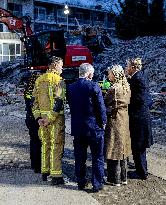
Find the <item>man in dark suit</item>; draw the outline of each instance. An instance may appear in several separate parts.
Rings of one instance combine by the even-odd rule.
[[[148,174],[147,170],[146,149],[150,147],[153,143],[150,114],[149,109],[149,103],[150,95],[148,90],[147,81],[143,72],[141,71],[142,67],[142,63],[140,58],[134,58],[136,59],[131,59],[127,61],[127,72],[128,76],[130,76],[129,80],[131,92],[131,96],[129,108],[129,118],[130,132],[132,149],[133,157],[135,165],[137,175],[143,180],[147,179]]]
[[[87,147],[90,146],[92,157],[92,178],[93,192],[97,192],[103,188],[104,166],[103,148],[104,142],[104,132],[106,121],[106,111],[101,90],[97,83],[91,81],[93,76],[94,70],[93,66],[87,63],[85,63],[80,66],[79,71],[79,80],[69,86],[68,91],[68,98],[71,114],[71,133],[74,137],[74,145],[75,165],[75,169],[78,185],[78,189],[84,189],[86,184],[86,167],[87,151]]]

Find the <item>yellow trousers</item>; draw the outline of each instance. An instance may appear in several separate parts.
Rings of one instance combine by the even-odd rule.
[[[65,124],[64,115],[59,115],[56,119],[56,121],[46,127],[40,127],[39,130],[39,136],[41,140],[42,144],[41,166],[41,171],[44,175],[44,173],[49,173],[51,176],[56,177],[61,177],[62,175],[62,160],[64,148],[65,136]]]

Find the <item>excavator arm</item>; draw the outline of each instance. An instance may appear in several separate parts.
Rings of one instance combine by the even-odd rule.
[[[21,32],[23,36],[29,36],[33,33],[32,32],[30,25],[30,22],[31,24],[30,18],[29,16],[25,16],[21,18],[15,16],[10,12],[2,8],[0,8],[0,23],[4,23],[8,28],[11,31],[16,31],[14,32],[18,31]]]
[[[64,59],[64,67],[69,68],[77,68],[80,64],[85,62],[92,63],[92,56],[88,48],[84,46],[74,45],[70,45],[66,46],[65,38],[63,29],[47,30],[39,32],[33,34],[30,24],[31,24],[31,19],[28,15],[21,18],[15,16],[10,12],[0,7],[0,23],[4,23],[8,28],[11,31],[17,32],[21,33],[20,40],[24,43],[25,51],[26,51],[24,56],[25,60],[24,62],[26,67],[28,68],[40,70],[41,69],[48,69],[48,64],[52,56],[56,56],[60,57]],[[66,72],[71,73],[72,69],[70,69]],[[77,21],[78,25],[80,23]],[[78,74],[78,68],[77,71]]]

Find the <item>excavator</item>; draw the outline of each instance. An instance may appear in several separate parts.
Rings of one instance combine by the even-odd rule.
[[[25,69],[30,70],[46,71],[48,67],[49,62],[52,56],[61,57],[64,61],[64,66],[62,75],[65,80],[66,84],[74,82],[79,76],[78,67],[83,63],[88,63],[93,64],[93,59],[92,54],[89,49],[85,46],[81,45],[74,45],[72,44],[66,45],[65,35],[63,29],[50,30],[41,31],[34,34],[31,28],[31,16],[24,16],[20,18],[14,15],[10,12],[0,7],[0,23],[4,23],[10,31],[14,32],[20,36],[20,39],[23,43],[25,48],[24,61],[24,65]],[[107,81],[103,80],[98,82],[104,94],[109,87]]]
[[[48,67],[48,63],[52,56],[62,57],[64,61],[64,78],[71,80],[78,77],[78,69],[79,65],[86,62],[92,64],[93,62],[93,58],[91,53],[87,47],[79,45],[66,45],[64,34],[64,29],[49,30],[41,31],[34,34],[31,28],[31,16],[24,16],[20,18],[14,15],[10,12],[0,7],[0,23],[4,23],[8,28],[12,32],[14,32],[20,36],[20,40],[23,42],[25,50],[24,66],[26,69],[41,70],[46,70]]]

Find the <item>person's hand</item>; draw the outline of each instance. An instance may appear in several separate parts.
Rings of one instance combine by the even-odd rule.
[[[103,123],[102,127],[105,131],[106,125],[107,124],[104,124]]]
[[[48,126],[49,122],[47,118],[42,118],[38,120],[38,122],[39,126],[43,126],[44,127]]]
[[[40,126],[44,126],[44,118],[43,120],[42,118],[38,120],[39,127]]]
[[[49,125],[49,121],[46,117],[44,120],[44,122],[43,126],[46,127]]]

